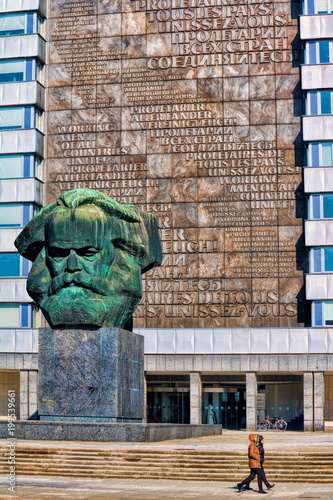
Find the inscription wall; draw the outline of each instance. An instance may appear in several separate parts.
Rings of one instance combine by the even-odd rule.
[[[147,274],[144,283],[145,295],[136,313],[135,327],[256,327],[301,326],[304,322],[303,278],[305,255],[302,245],[302,222],[304,203],[301,187],[301,148],[300,131],[301,97],[299,87],[299,45],[297,37],[298,2],[232,0],[52,0],[48,25],[49,54],[48,79],[47,203],[53,202],[63,191],[79,187],[97,189],[123,203],[130,203],[159,216],[164,257],[163,265]]]

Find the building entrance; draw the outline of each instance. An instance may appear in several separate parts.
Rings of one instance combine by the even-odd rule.
[[[147,419],[148,423],[170,423],[185,424],[190,423],[190,391],[182,392],[168,392],[161,390],[152,392],[148,392],[147,397]]]
[[[190,384],[189,375],[177,375],[179,376],[167,375],[162,376],[156,375],[147,375],[147,423],[165,423],[186,424],[190,424]]]
[[[288,430],[302,431],[304,427],[303,383],[303,377],[298,375],[264,375],[260,374],[257,379],[258,383],[258,419],[263,420],[267,414],[272,417],[278,415],[283,418],[288,424]]]
[[[202,420],[204,424],[222,424],[223,428],[237,430],[246,427],[246,390],[245,385],[231,386],[225,386],[211,389],[207,388],[203,388],[203,409]]]
[[[204,375],[202,378],[202,420],[203,424],[222,424],[223,428],[235,430],[246,428],[246,386],[245,375],[210,375]]]

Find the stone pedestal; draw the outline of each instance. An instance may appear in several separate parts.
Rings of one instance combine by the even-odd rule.
[[[38,397],[38,413],[41,420],[47,421],[92,422],[141,422],[143,415],[144,340],[143,336],[118,328],[102,328],[95,330],[41,329],[39,339],[39,374]]]

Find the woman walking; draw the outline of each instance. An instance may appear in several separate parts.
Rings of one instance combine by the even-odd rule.
[[[273,488],[276,485],[274,484],[270,484],[267,479],[266,476],[263,464],[265,459],[264,440],[264,436],[259,435],[259,441],[258,448],[260,456],[260,464],[262,472],[262,480],[266,486],[268,490]]]
[[[260,455],[258,447],[259,443],[259,438],[258,434],[250,434],[249,436],[250,444],[248,448],[249,468],[250,466],[251,471],[250,475],[244,480],[240,483],[237,484],[238,489],[239,493],[244,485],[249,490],[249,485],[252,480],[257,476],[258,480],[259,493],[266,494],[262,487],[262,483],[263,479],[262,475],[262,471],[260,463]]]

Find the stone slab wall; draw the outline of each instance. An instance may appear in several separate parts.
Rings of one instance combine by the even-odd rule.
[[[145,442],[162,441],[172,439],[188,439],[188,438],[222,434],[222,425],[188,425],[174,424],[170,425],[164,424],[100,424],[66,423],[55,422],[51,423],[39,422],[27,422],[17,421],[15,425],[15,438],[20,439],[34,440],[85,441],[138,442]],[[0,439],[4,439],[8,438],[7,422],[0,422]]]
[[[77,1],[51,0],[47,25],[48,54],[47,157],[45,164],[47,203],[52,202],[65,190],[82,187],[98,189],[121,202],[134,204],[159,216],[164,255],[163,266],[150,272],[145,281],[145,296],[136,313],[135,327],[276,327],[301,326],[306,321],[303,288],[305,257],[302,234],[304,202],[301,184],[301,167],[304,160],[300,133],[301,95],[299,84],[300,49],[297,26],[300,3],[292,1],[176,0],[83,0]]]
[[[144,368],[146,373],[163,373],[168,372],[172,373],[179,372],[205,372],[210,373],[214,372],[218,373],[253,372],[268,372],[284,374],[288,373],[321,372],[333,372],[333,356],[330,354],[316,354],[264,355],[260,354],[242,355],[221,355],[217,354],[211,355],[169,355],[161,354],[159,355],[145,355]]]

